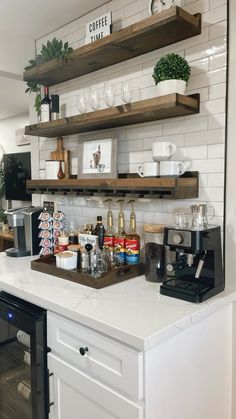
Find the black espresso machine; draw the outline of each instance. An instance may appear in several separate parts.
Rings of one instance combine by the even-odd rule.
[[[160,286],[160,293],[165,295],[192,302],[202,302],[224,290],[225,285],[224,280],[222,266],[222,261],[221,238],[220,227],[212,225],[202,230],[181,229],[177,229],[173,227],[165,227],[164,232],[164,244],[166,247],[167,256],[166,271],[166,281]]]

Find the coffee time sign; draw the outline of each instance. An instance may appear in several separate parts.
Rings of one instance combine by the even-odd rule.
[[[97,40],[101,39],[111,33],[111,25],[112,23],[111,12],[108,13],[86,24],[86,31],[85,44],[88,44],[96,41]]]

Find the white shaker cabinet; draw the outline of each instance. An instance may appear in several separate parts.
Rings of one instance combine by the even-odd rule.
[[[50,419],[143,419],[143,408],[142,401],[143,391],[141,383],[143,383],[143,362],[142,353],[125,346],[118,342],[92,330],[54,314],[48,312],[48,345],[51,349],[48,358],[48,367],[51,375],[50,380],[50,394],[51,410]]]
[[[52,350],[48,357],[48,367],[52,375],[50,381],[50,401],[54,403],[51,409],[51,419],[232,419],[230,415],[232,326],[231,321],[231,307],[228,306],[198,321],[194,324],[188,319],[183,330],[176,329],[176,335],[171,337],[166,329],[166,338],[143,352],[131,348],[116,340],[55,314],[48,313],[48,345]]]

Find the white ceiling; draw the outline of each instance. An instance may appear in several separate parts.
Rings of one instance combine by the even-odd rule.
[[[0,120],[14,116],[24,114],[28,112],[28,95],[24,94],[25,88],[25,84],[22,80],[23,71],[29,60],[35,56],[35,39],[45,35],[98,7],[103,4],[108,2],[108,0],[0,0],[0,49],[1,53],[0,62],[0,90],[1,94],[0,107]]]

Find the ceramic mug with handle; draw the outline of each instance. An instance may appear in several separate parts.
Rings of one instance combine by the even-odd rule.
[[[176,150],[176,145],[170,142],[156,142],[152,144],[152,148],[153,160],[155,161],[159,161],[166,160],[173,156],[175,154]]]
[[[159,176],[159,163],[157,162],[146,162],[138,166],[137,173],[138,173],[140,177],[154,177]]]
[[[185,173],[186,170],[186,166],[184,162],[180,161],[171,160],[169,161],[161,161],[160,164],[160,176],[179,176]]]

